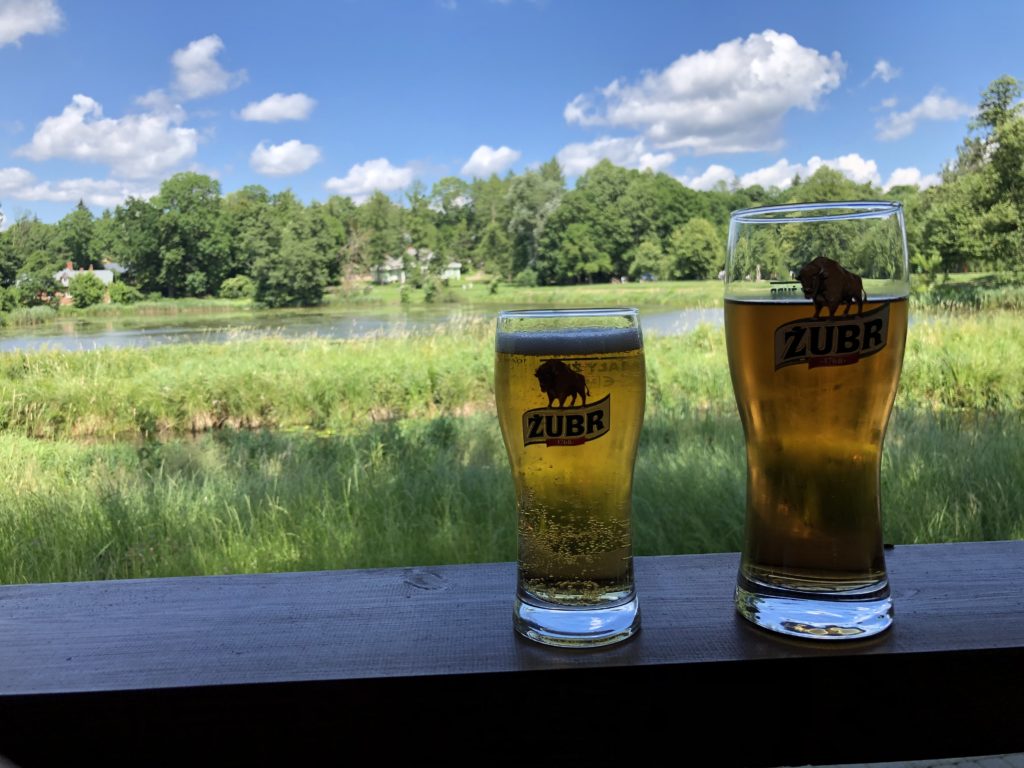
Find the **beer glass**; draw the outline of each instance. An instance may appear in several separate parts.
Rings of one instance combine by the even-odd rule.
[[[909,275],[903,212],[899,202],[839,202],[782,206],[736,211],[731,217],[725,278],[725,325],[730,371],[746,440],[747,477],[744,543],[735,598],[739,614],[758,625],[787,635],[827,639],[865,638],[883,631],[892,624],[893,609],[884,560],[880,511],[880,468],[882,445],[896,391],[904,353],[908,311]]]
[[[631,497],[634,462],[644,412],[646,377],[641,330],[636,309],[583,309],[573,310],[504,311],[497,318],[495,389],[498,416],[514,479],[518,519],[518,576],[513,615],[515,630],[525,637],[549,645],[590,648],[622,641],[638,631],[640,619],[632,568]]]

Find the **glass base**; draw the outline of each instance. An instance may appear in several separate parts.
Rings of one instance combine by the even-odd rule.
[[[736,608],[740,615],[760,627],[789,636],[827,641],[864,639],[878,634],[889,628],[893,621],[893,605],[887,581],[868,594],[845,595],[799,592],[771,587],[746,580],[741,576],[735,595]]]
[[[640,617],[638,600],[635,595],[625,603],[609,607],[573,608],[533,604],[522,600],[517,596],[514,603],[513,619],[515,631],[526,638],[546,645],[577,648],[589,648],[609,645],[623,641],[636,634],[640,628]]]

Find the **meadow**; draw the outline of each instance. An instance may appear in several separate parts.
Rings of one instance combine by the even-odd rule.
[[[0,356],[0,552],[0,582],[23,582],[387,566],[504,560],[515,557],[515,517],[507,461],[494,415],[491,379],[493,330],[489,322],[453,322],[430,334],[345,341],[269,338],[211,344],[68,352],[11,353]],[[882,462],[885,540],[894,544],[1024,537],[1019,503],[1024,475],[1024,317],[1013,311],[920,315],[910,331],[903,376]],[[705,326],[684,336],[647,338],[648,406],[636,471],[634,519],[638,555],[736,550],[741,536],[744,486],[743,438],[731,391],[722,329]]]

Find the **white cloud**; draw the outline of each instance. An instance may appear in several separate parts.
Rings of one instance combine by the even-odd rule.
[[[318,147],[295,140],[291,140],[281,144],[266,146],[262,141],[255,147],[250,156],[250,164],[253,169],[260,173],[268,175],[291,175],[305,171],[321,160],[321,153]]]
[[[894,97],[888,97],[890,98],[883,99],[881,103],[881,107],[888,109],[893,109],[898,103],[898,98]]]
[[[386,192],[403,189],[413,182],[414,172],[411,167],[395,167],[385,158],[379,158],[360,164],[353,165],[344,178],[332,177],[324,185],[330,192],[351,197],[357,203],[365,201],[375,190]]]
[[[63,20],[61,11],[53,0],[0,0],[0,48],[10,44],[19,45],[22,37],[31,34],[44,34],[56,31],[61,27]]]
[[[182,111],[160,114],[126,115],[120,118],[103,118],[101,105],[88,96],[76,94],[59,116],[45,118],[37,127],[30,143],[19,148],[15,153],[36,160],[60,158],[109,164],[116,175],[131,178],[156,177],[194,155],[197,149],[198,137],[196,130],[177,126],[183,116]]]
[[[901,73],[901,70],[895,67],[885,59],[879,59],[875,64],[870,79],[880,79],[884,82],[887,83],[898,77]]]
[[[521,156],[521,152],[505,146],[495,149],[487,145],[480,145],[472,154],[468,161],[462,166],[461,173],[464,175],[484,178],[494,173],[499,173],[515,163]]]
[[[241,112],[241,119],[248,121],[277,122],[288,120],[304,120],[308,118],[316,104],[315,100],[303,93],[287,94],[275,93],[261,101],[249,103]]]
[[[838,87],[846,68],[838,51],[828,56],[800,45],[791,35],[767,31],[723,43],[714,49],[681,56],[663,71],[646,73],[635,85],[616,80],[602,90],[596,106],[592,98],[581,94],[564,107],[565,120],[583,125],[628,126],[641,129],[660,148],[684,149],[699,154],[777,149],[781,144],[781,122],[790,109],[816,110],[821,97]]]
[[[177,50],[172,54],[172,62],[176,71],[174,90],[183,97],[189,99],[199,98],[223,92],[236,87],[246,80],[247,76],[245,70],[231,72],[225,71],[216,58],[225,45],[217,35],[211,35],[191,42],[185,48]]]
[[[896,168],[890,175],[888,180],[883,187],[884,191],[889,191],[892,187],[907,185],[914,185],[922,189],[937,185],[941,183],[941,176],[937,174],[929,174],[925,175],[916,167]]]
[[[18,167],[0,168],[0,193],[12,198],[25,201],[76,202],[81,199],[90,205],[107,208],[113,207],[121,203],[129,196],[148,198],[156,194],[157,190],[147,185],[110,179],[104,180],[85,178],[51,181],[39,181],[27,170]]]
[[[712,189],[720,182],[724,182],[729,185],[737,176],[732,169],[718,164],[712,164],[701,174],[695,177],[681,176],[676,178],[684,185],[696,190],[706,191]]]
[[[617,165],[629,168],[662,170],[675,161],[675,155],[669,152],[655,153],[648,150],[645,140],[641,137],[602,137],[590,143],[573,143],[562,148],[557,154],[557,159],[567,176],[578,176],[603,159],[607,159]]]
[[[945,97],[938,91],[933,91],[915,106],[905,112],[893,112],[876,122],[877,138],[884,141],[899,139],[911,134],[916,128],[919,121],[924,120],[949,121],[972,115],[974,111],[971,107],[950,97]]]
[[[759,185],[766,188],[775,187],[782,189],[789,188],[795,175],[805,176],[808,172],[807,166],[803,164],[791,164],[786,158],[782,158],[773,165],[743,174],[740,179],[740,185],[744,187]]]
[[[772,165],[739,175],[739,186],[743,188],[755,185],[785,189],[790,186],[794,177],[798,175],[806,179],[820,168],[826,166],[839,171],[848,178],[858,184],[869,183],[880,185],[880,179],[876,161],[862,158],[858,153],[852,153],[831,159],[824,159],[818,156],[813,156],[805,163],[790,163],[787,158],[782,158]],[[678,177],[682,183],[694,189],[703,190],[711,189],[719,181],[731,182],[736,177],[732,170],[720,165],[711,165],[701,175],[694,177]]]

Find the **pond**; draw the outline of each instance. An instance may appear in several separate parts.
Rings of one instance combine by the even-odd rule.
[[[379,334],[383,335],[430,332],[447,323],[477,320],[491,322],[499,311],[492,307],[476,309],[438,307],[401,311],[267,313],[219,318],[207,316],[193,320],[175,319],[166,323],[142,327],[125,319],[52,323],[34,327],[7,329],[0,333],[0,352],[41,350],[86,351],[102,348],[145,347],[175,343],[217,343],[268,335],[296,338],[314,336],[336,339],[347,339]],[[702,323],[722,325],[723,313],[721,308],[667,310],[660,307],[649,311],[641,311],[641,324],[646,332],[661,335],[676,335],[693,330]]]

